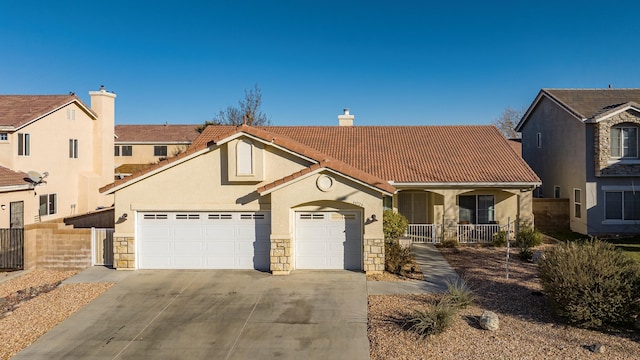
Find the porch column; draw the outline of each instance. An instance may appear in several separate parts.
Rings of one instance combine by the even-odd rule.
[[[524,192],[520,192],[518,195],[518,216],[517,227],[534,227],[534,221],[532,205],[533,198],[532,195],[532,191],[528,191]]]
[[[451,240],[456,240],[457,238],[458,209],[457,202],[457,196],[458,192],[453,190],[446,190],[442,192],[444,199],[443,225],[444,237],[444,241]]]

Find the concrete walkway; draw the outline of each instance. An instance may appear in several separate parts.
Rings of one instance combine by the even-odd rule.
[[[424,276],[424,281],[417,280],[397,281],[367,281],[367,290],[369,295],[403,295],[410,294],[441,293],[447,291],[446,281],[454,282],[460,278],[450,265],[433,244],[421,244],[413,243],[412,248],[415,258]]]
[[[103,266],[92,266],[63,281],[62,284],[83,283],[88,283],[111,282],[116,283],[124,279],[128,276],[133,273],[133,271],[119,270],[115,270],[111,268]]]

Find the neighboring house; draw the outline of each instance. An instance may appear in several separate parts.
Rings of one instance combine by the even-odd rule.
[[[569,198],[570,207],[570,226],[573,231],[590,235],[640,232],[640,159],[638,151],[638,136],[640,121],[640,89],[542,89],[515,129],[522,133],[522,156],[542,180],[543,184],[536,192],[537,197],[558,198]]]
[[[115,173],[116,177],[123,177],[144,169],[150,165],[156,163],[160,160],[173,156],[185,151],[192,142],[199,134],[196,129],[200,125],[173,125],[166,124],[162,125],[115,125],[114,160],[116,168]]]
[[[294,269],[350,269],[377,272],[384,270],[384,241],[382,217],[384,208],[396,208],[414,224],[413,235],[432,241],[448,237],[472,242],[484,233],[485,240],[509,221],[532,224],[532,190],[540,184],[539,179],[494,126],[351,126],[353,115],[339,115],[341,127],[290,127],[208,126],[186,152],[100,189],[107,194],[115,194],[116,232],[114,236],[114,265],[120,269],[192,268],[268,269],[274,274],[287,274]]]
[[[36,222],[68,216],[94,210],[99,207],[113,205],[113,197],[101,195],[98,191],[100,187],[113,181],[113,135],[115,94],[102,89],[90,92],[91,107],[86,106],[76,95],[0,95],[0,228],[19,227]],[[29,176],[40,175],[44,180],[36,185]]]

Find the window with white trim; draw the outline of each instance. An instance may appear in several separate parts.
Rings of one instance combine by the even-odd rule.
[[[116,146],[118,145],[114,146],[114,156],[120,156],[120,146]]]
[[[636,191],[605,191],[605,220],[640,220],[640,192]]]
[[[581,218],[581,189],[574,189],[573,199],[574,205],[574,217],[579,218]]]
[[[40,195],[39,200],[39,215],[42,216],[56,214],[57,210],[57,194],[43,194],[45,195]]]
[[[30,154],[30,134],[28,133],[18,133],[18,155],[21,156],[29,156]]]
[[[638,127],[631,125],[619,125],[611,128],[610,133],[610,156],[613,158],[638,158]]]
[[[0,141],[8,141],[8,133],[4,132],[0,132]]]
[[[69,158],[78,158],[78,139],[69,139]]]
[[[459,213],[459,220],[461,223],[476,224],[488,224],[495,223],[495,200],[493,195],[462,195],[458,197]]]
[[[131,145],[127,146],[123,145],[121,148],[121,155],[124,156],[132,156],[132,147]]]
[[[66,112],[68,121],[69,120],[75,120],[75,109],[68,108]]]

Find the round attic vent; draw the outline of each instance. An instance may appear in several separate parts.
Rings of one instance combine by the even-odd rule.
[[[316,182],[318,189],[325,192],[330,190],[333,186],[334,182],[333,178],[327,175],[320,175],[317,180]]]

